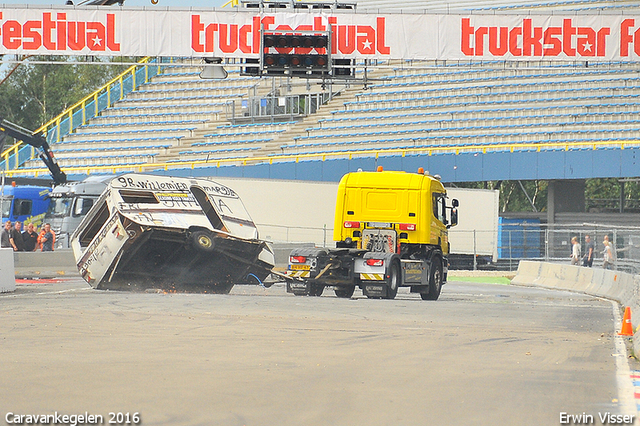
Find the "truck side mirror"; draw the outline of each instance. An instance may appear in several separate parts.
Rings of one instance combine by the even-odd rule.
[[[451,211],[451,218],[449,227],[457,225],[458,221],[458,215],[457,210],[456,208],[452,208]]]
[[[457,199],[453,199],[452,201],[452,205],[455,209],[456,208],[459,206],[459,201]]]

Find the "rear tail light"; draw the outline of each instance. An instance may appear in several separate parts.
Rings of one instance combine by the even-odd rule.
[[[382,259],[367,259],[366,261],[366,265],[371,266],[383,266],[384,264],[384,260]]]
[[[416,229],[416,225],[414,224],[399,224],[399,229],[405,231],[415,231]]]
[[[305,256],[290,256],[290,260],[289,258],[290,263],[305,263],[307,259]]]
[[[360,222],[350,221],[345,221],[344,224],[344,228],[360,228]]]

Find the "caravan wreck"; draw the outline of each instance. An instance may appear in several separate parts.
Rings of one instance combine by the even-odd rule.
[[[71,243],[80,275],[93,287],[98,289],[139,290],[150,288],[181,291],[201,291],[227,294],[235,284],[261,282],[269,275],[274,265],[274,255],[268,244],[258,238],[258,231],[238,195],[230,188],[209,180],[201,179],[167,177],[137,174],[128,174],[113,179],[71,236]]]

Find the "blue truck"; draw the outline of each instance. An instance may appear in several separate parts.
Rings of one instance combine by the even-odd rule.
[[[39,226],[42,222],[49,207],[50,201],[49,194],[52,188],[41,186],[28,186],[4,185],[4,179],[0,190],[0,209],[3,224],[6,220],[34,223]],[[34,147],[42,160],[50,171],[54,185],[62,185],[67,183],[67,176],[60,168],[46,139],[43,135],[34,133],[16,124],[10,122],[0,117],[0,153],[8,137],[13,138],[17,141],[21,141]]]
[[[0,188],[0,209],[2,213],[2,222],[9,220],[12,222],[19,221],[25,224],[32,223],[39,227],[42,223],[50,203],[49,195],[51,188],[44,186],[33,186],[23,185],[17,186],[7,185]]]

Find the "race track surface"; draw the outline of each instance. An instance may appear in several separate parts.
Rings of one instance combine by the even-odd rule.
[[[395,300],[368,300],[357,290],[353,299],[337,299],[329,288],[322,297],[297,297],[286,293],[283,284],[266,289],[258,286],[236,286],[230,295],[113,292],[92,290],[81,279],[19,281],[16,293],[0,294],[0,379],[2,420],[8,423],[7,414],[78,414],[101,415],[107,425],[114,413],[139,413],[142,425],[260,426],[361,425],[559,425],[561,413],[593,415],[599,425],[598,413],[621,413],[616,376],[613,305],[608,301],[574,293],[492,284],[452,282],[444,286],[440,301],[428,302],[402,288]]]

